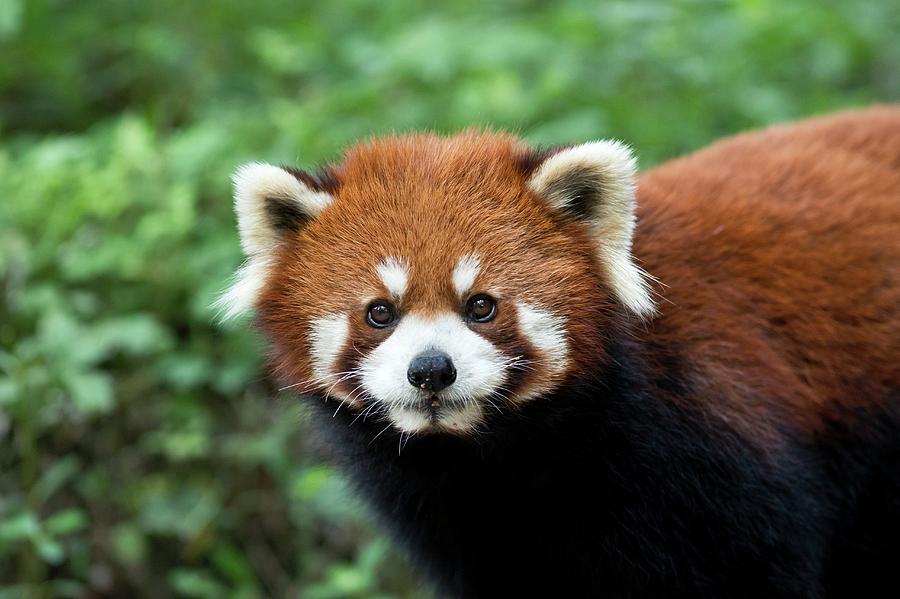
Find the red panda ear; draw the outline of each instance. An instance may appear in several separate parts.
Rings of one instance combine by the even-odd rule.
[[[235,210],[237,215],[242,248],[248,257],[271,251],[285,234],[297,230],[327,207],[334,200],[331,195],[319,188],[315,179],[302,171],[282,168],[263,163],[250,163],[240,167],[233,176]]]
[[[605,140],[569,147],[552,154],[534,168],[528,182],[529,187],[553,208],[585,222],[590,226],[600,264],[604,270],[609,284],[620,302],[638,316],[649,317],[655,313],[655,307],[647,281],[648,275],[635,264],[631,254],[632,239],[635,223],[635,186],[636,160],[627,146],[617,141]]]
[[[233,176],[235,210],[237,215],[241,246],[248,259],[244,265],[236,274],[233,284],[219,299],[216,304],[223,318],[229,319],[253,308],[268,270],[271,254],[286,235],[298,230],[333,202],[333,197],[320,179],[299,170],[278,167],[262,163],[250,163],[240,167]]]

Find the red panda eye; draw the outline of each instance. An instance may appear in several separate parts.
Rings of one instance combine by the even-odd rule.
[[[487,322],[491,320],[495,317],[497,309],[495,300],[489,296],[484,294],[480,294],[472,297],[468,300],[466,307],[466,313],[469,319],[476,322]]]
[[[396,311],[393,305],[386,301],[382,300],[377,300],[370,304],[367,311],[367,321],[369,325],[378,328],[383,328],[391,324],[396,319]]]

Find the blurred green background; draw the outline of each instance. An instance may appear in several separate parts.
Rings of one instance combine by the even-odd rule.
[[[741,129],[845,107],[900,99],[900,6],[894,0],[846,1],[801,0],[560,2],[455,0],[424,11],[413,0],[297,3],[229,0],[212,3],[138,0],[0,0],[0,597],[422,597],[426,594],[334,472],[310,451],[297,398],[277,393],[265,375],[262,343],[244,324],[218,327],[208,306],[241,260],[230,203],[229,176],[236,164],[253,159],[307,166],[339,156],[341,146],[372,133],[420,128],[450,131],[476,123],[510,128],[541,144],[614,136],[633,143],[645,167]]]

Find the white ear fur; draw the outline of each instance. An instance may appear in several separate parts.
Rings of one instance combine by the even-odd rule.
[[[310,218],[314,218],[334,200],[330,194],[312,189],[286,170],[269,164],[261,163],[248,163],[238,168],[233,177],[235,210],[237,215],[242,248],[248,257],[272,250],[280,240],[281,234],[273,224],[268,209],[268,203],[272,201],[289,202],[294,203],[300,212]]]
[[[635,187],[636,161],[629,147],[613,139],[587,143],[563,150],[547,158],[537,169],[529,180],[529,187],[554,208],[574,215],[590,224],[598,256],[612,290],[622,304],[640,317],[647,318],[655,314],[656,309],[647,280],[650,276],[635,264],[631,254],[632,239],[635,225]]]
[[[241,246],[248,259],[236,273],[230,286],[214,304],[223,320],[231,319],[253,308],[268,272],[272,253],[280,242],[285,232],[285,223],[279,221],[272,207],[298,218],[315,218],[334,200],[328,193],[312,189],[292,174],[284,169],[266,163],[248,163],[238,168],[233,177],[234,205],[237,216]]]

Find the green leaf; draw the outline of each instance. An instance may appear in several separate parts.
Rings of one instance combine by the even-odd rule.
[[[52,535],[65,535],[75,532],[84,528],[88,523],[86,515],[81,509],[72,508],[55,513],[44,521],[44,530]]]
[[[23,512],[0,521],[0,542],[11,542],[26,539],[34,539],[40,532],[40,524],[33,514],[27,512]]]
[[[213,552],[211,558],[213,563],[217,570],[236,586],[256,586],[256,577],[252,566],[241,552],[231,544],[224,543],[217,546]]]
[[[34,539],[34,544],[38,554],[45,562],[54,565],[61,563],[65,557],[65,552],[62,544],[42,535],[40,535]]]
[[[5,405],[13,403],[19,396],[19,390],[17,385],[9,378],[3,377],[5,378],[0,378],[0,405]]]
[[[50,465],[48,469],[43,473],[38,481],[32,489],[32,495],[42,504],[46,502],[55,493],[78,474],[81,468],[81,463],[78,457],[74,455],[66,455]]]
[[[94,414],[105,413],[112,409],[114,402],[112,379],[108,374],[96,371],[76,372],[68,373],[65,377],[65,382],[73,403],[80,412],[89,415]]]
[[[19,30],[23,11],[22,0],[0,0],[0,41],[14,37]]]
[[[193,597],[205,599],[217,599],[226,596],[226,590],[224,586],[208,574],[200,570],[192,570],[180,568],[172,571],[169,577],[170,582],[175,591],[181,595],[188,597]]]
[[[137,564],[146,559],[148,547],[146,539],[144,535],[138,527],[130,523],[124,523],[117,526],[112,532],[112,544],[114,553],[121,562],[125,564]]]

